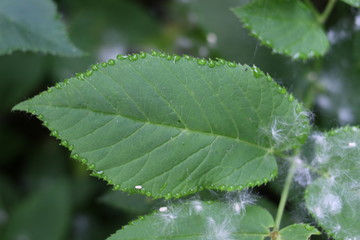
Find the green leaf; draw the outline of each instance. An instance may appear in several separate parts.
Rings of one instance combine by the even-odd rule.
[[[11,214],[4,235],[4,240],[22,239],[53,240],[60,240],[65,238],[67,229],[70,219],[70,194],[68,182],[64,180],[58,180],[58,181],[43,188],[37,191],[24,200]]]
[[[23,110],[37,115],[52,132],[52,134],[62,140],[62,144],[72,150],[72,157],[88,164],[89,168],[95,170],[94,175],[104,178],[117,189],[126,191],[146,193],[155,197],[178,197],[192,193],[204,188],[224,190],[233,190],[265,183],[276,175],[277,169],[274,152],[289,149],[300,145],[306,137],[309,129],[308,119],[301,105],[281,87],[255,67],[242,66],[222,60],[216,61],[169,55],[152,51],[152,55],[143,53],[130,56],[118,56],[119,60],[92,66],[92,70],[59,84],[37,96],[16,106],[13,110]]]
[[[360,235],[360,230],[359,226],[360,218],[360,190],[359,186],[360,178],[359,149],[360,143],[360,130],[355,127],[345,127],[330,132],[323,136],[319,135],[315,136],[316,142],[316,155],[314,165],[320,177],[307,187],[305,198],[306,198],[306,206],[322,228],[336,239],[357,239]]]
[[[360,0],[341,0],[344,2],[352,6],[356,7],[360,7]]]
[[[279,231],[279,236],[278,240],[308,240],[311,235],[320,235],[321,233],[315,228],[307,224],[294,224],[284,228]]]
[[[184,240],[213,239],[221,239],[262,240],[271,233],[269,229],[274,225],[273,217],[267,211],[260,207],[255,206],[247,207],[245,213],[237,214],[233,210],[227,203],[212,203],[197,201],[194,201],[168,207],[161,207],[160,211],[136,221],[113,234],[106,240],[116,240],[120,239],[125,240],[175,239]]]
[[[283,54],[291,57],[294,59],[306,59],[311,57],[324,55],[329,47],[329,42],[325,33],[310,9],[302,1],[282,0],[255,0],[250,3],[232,10],[251,32],[251,34],[258,38],[263,44],[272,48],[274,52]]]
[[[19,199],[19,195],[17,191],[18,187],[4,175],[0,174],[0,239],[3,239],[3,235],[6,225],[8,222],[9,216],[11,216],[12,211]]]
[[[56,5],[50,0],[1,0],[0,5],[0,54],[8,54],[15,50],[30,51],[47,53],[64,56],[81,56],[83,53],[74,46],[69,40],[66,34],[64,25],[61,22],[56,12]]]

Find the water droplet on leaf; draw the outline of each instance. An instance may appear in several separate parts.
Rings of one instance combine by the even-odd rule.
[[[99,69],[97,65],[93,65],[92,68],[93,71],[97,71]]]
[[[236,63],[234,62],[228,62],[228,66],[231,67],[236,67]]]
[[[95,169],[95,164],[90,164],[88,167],[89,170],[91,170]]]
[[[146,53],[144,52],[140,52],[140,58],[146,58]]]
[[[199,59],[198,58],[197,63],[202,66],[206,64],[206,60],[204,59]]]
[[[305,225],[305,229],[309,231],[315,230],[314,229],[314,227],[310,225]]]

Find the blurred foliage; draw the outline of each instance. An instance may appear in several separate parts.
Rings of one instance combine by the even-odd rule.
[[[9,221],[5,229],[4,238],[9,240],[14,239],[51,239],[55,240],[60,239],[64,239],[67,233],[68,226],[70,222],[70,211],[71,203],[70,198],[69,183],[65,180],[58,180],[57,182],[51,183],[47,182],[47,186],[38,189],[34,191],[27,197],[21,200],[14,210],[9,218]]]
[[[64,26],[56,10],[56,5],[50,0],[2,0],[0,3],[0,55],[5,54],[10,54],[15,51],[28,51],[46,53],[62,56],[67,56],[74,57],[83,55],[83,52],[75,47],[69,40]]]
[[[236,17],[229,9],[244,4],[247,0],[176,0],[162,1],[136,0],[59,0],[56,5],[73,44],[88,53],[85,57],[71,58],[21,52],[0,57],[0,239],[28,240],[33,239],[68,239],[72,240],[89,239],[104,239],[123,225],[140,215],[159,207],[159,202],[143,197],[113,192],[105,183],[89,176],[87,171],[78,163],[69,159],[69,153],[54,140],[48,137],[48,131],[36,120],[23,113],[10,113],[12,105],[36,94],[57,82],[86,70],[91,64],[113,58],[117,55],[153,49],[181,54],[190,54],[197,57],[219,57],[250,65],[254,64],[273,77],[307,105],[314,113],[314,126],[322,130],[348,124],[356,125],[360,123],[360,98],[358,92],[360,85],[360,11],[339,1],[326,26],[328,36],[331,42],[330,51],[322,58],[305,62],[295,61],[280,55],[274,55],[256,39],[250,36]],[[268,209],[274,209],[272,202],[277,203],[278,197],[271,192],[260,187],[259,194],[269,196],[269,201],[263,204]],[[321,2],[315,4],[321,11],[324,7]]]

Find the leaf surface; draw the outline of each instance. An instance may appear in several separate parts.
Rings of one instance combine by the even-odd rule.
[[[317,221],[321,227],[336,239],[357,239],[360,235],[360,230],[359,226],[360,218],[360,166],[359,162],[360,142],[360,130],[355,127],[345,127],[330,132],[323,136],[317,136],[316,155],[313,166],[316,166],[317,171],[321,176],[310,185],[308,187],[305,194],[307,208]]]
[[[84,54],[74,46],[69,40],[65,31],[65,27],[61,22],[56,12],[55,4],[50,0],[0,0],[0,54],[8,54],[16,50],[40,52],[64,56],[79,56]]]
[[[302,143],[309,130],[308,120],[300,104],[281,87],[257,68],[228,63],[223,60],[207,62],[203,59],[196,59],[189,57],[180,57],[152,52],[153,55],[143,53],[130,56],[119,56],[120,60],[93,66],[94,72],[89,71],[54,87],[31,99],[16,106],[14,110],[24,110],[37,115],[52,132],[52,134],[62,140],[62,144],[72,150],[72,157],[88,164],[89,168],[95,170],[94,174],[105,179],[117,189],[141,192],[157,197],[179,197],[204,188],[226,190],[234,190],[267,182],[276,175],[277,168],[273,152],[291,148]]]
[[[272,217],[267,211],[260,207],[255,206],[247,207],[245,213],[236,214],[230,206],[226,203],[210,203],[198,201],[194,201],[168,207],[161,207],[160,211],[136,221],[130,225],[126,226],[108,238],[107,240],[116,240],[120,239],[127,240],[173,239],[184,240],[212,239],[257,240],[261,240],[268,236],[270,232],[269,228],[274,226],[274,222]]]
[[[263,0],[255,0],[250,3],[232,10],[251,32],[251,34],[258,38],[263,44],[272,48],[274,52],[283,54],[291,57],[294,59],[306,59],[311,57],[324,55],[329,47],[329,42],[325,33],[310,9],[302,1],[273,0],[271,1]]]
[[[307,224],[294,224],[284,228],[279,231],[279,240],[307,240],[309,239],[311,235],[317,235],[321,234],[317,229]]]

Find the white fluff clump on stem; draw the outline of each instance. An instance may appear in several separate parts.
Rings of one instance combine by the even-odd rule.
[[[324,190],[320,192],[320,197],[316,198],[310,199],[311,203],[311,210],[315,215],[317,218],[321,219],[325,219],[341,212],[342,208],[343,205],[342,200],[339,196],[333,193],[329,190]]]
[[[300,185],[300,186],[304,187],[312,183],[312,176],[311,171],[309,167],[300,157],[295,157],[294,159],[296,166],[294,178],[294,181]]]
[[[324,135],[320,133],[316,133],[311,136],[311,137],[314,141],[317,149],[317,153],[313,162],[313,165],[322,164],[327,163],[330,157],[329,154],[329,152],[332,146],[332,144],[331,144],[326,140]]]

